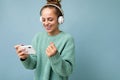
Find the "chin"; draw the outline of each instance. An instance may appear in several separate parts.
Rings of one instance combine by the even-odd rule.
[[[53,31],[50,30],[46,30],[47,33],[51,33]]]

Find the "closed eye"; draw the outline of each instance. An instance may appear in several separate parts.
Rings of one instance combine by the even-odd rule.
[[[53,18],[48,18],[48,21],[53,21]]]

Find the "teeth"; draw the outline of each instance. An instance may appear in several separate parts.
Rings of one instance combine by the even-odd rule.
[[[49,30],[50,30],[50,26],[45,27]]]

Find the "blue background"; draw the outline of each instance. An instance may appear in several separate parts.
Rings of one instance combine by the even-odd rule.
[[[63,31],[70,33],[74,37],[76,46],[76,65],[75,69],[73,73],[70,77],[70,80],[120,80],[120,0],[68,0],[62,0],[62,7],[64,11],[65,17],[65,23],[60,26]],[[36,33],[40,31],[44,31],[42,25],[39,21],[39,11],[41,7],[45,4],[45,0],[0,0],[0,80],[33,80],[34,72],[30,70],[26,70],[23,66],[19,60],[19,59],[15,52],[14,45],[22,43],[23,44],[30,44],[32,39],[35,34]]]

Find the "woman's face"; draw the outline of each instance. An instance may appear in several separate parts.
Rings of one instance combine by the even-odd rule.
[[[55,9],[53,8],[44,8],[42,11],[41,15],[42,17],[42,23],[45,29],[49,35],[55,35],[59,33],[58,23],[58,19],[56,14],[55,13]]]

